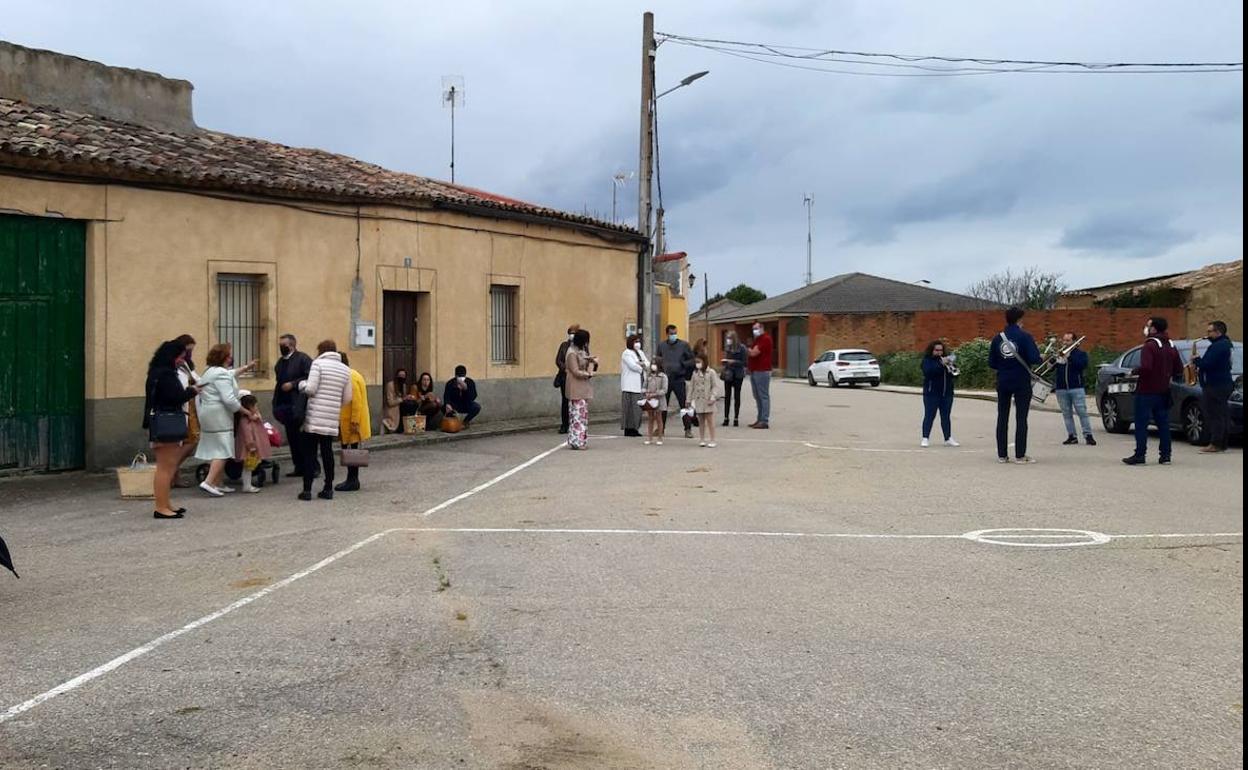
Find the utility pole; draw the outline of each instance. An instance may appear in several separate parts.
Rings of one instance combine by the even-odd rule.
[[[703,277],[704,293],[704,304],[703,308],[704,316],[704,326],[705,328],[703,337],[708,341],[708,345],[711,345],[711,350],[717,350],[717,346],[712,344],[712,337],[710,332],[709,313],[709,275],[705,272]]]
[[[808,217],[807,261],[806,266],[805,281],[805,285],[809,286],[813,281],[813,261],[812,257],[813,251],[813,194],[804,194],[804,203],[807,209]]]
[[[641,88],[639,154],[639,201],[638,226],[645,239],[639,259],[638,281],[639,316],[638,324],[644,331],[644,344],[647,351],[653,353],[655,346],[655,331],[652,327],[653,321],[654,267],[652,245],[651,210],[651,193],[654,143],[653,138],[654,67],[655,49],[653,12],[644,12],[643,19],[641,69]]]

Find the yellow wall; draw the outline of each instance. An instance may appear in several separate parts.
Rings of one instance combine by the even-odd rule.
[[[334,338],[371,385],[381,383],[382,290],[430,291],[420,320],[419,363],[445,379],[460,362],[478,379],[552,376],[554,354],[570,323],[581,323],[608,350],[623,338],[625,325],[636,321],[636,247],[630,243],[613,243],[566,228],[441,212],[372,205],[360,209],[358,255],[356,207],[316,203],[281,205],[120,186],[43,181],[0,174],[0,211],[88,220],[87,269],[87,398],[139,397],[149,356],[160,341],[188,332],[202,344],[195,360],[201,365],[208,344],[215,340],[216,272],[250,272],[269,276],[265,295],[264,376],[243,385],[258,390],[270,387],[278,333],[293,332],[308,351],[322,338]],[[490,283],[518,286],[518,361],[513,365],[490,364]],[[349,346],[351,293],[358,262],[364,294],[360,320],[376,322],[378,347],[355,349]],[[603,356],[604,371],[617,371],[611,356]]]
[[[688,309],[687,300],[684,296],[674,296],[670,287],[663,284],[656,284],[659,307],[660,325],[659,333],[662,340],[667,325],[673,324],[677,327],[680,338],[692,342],[689,338]]]

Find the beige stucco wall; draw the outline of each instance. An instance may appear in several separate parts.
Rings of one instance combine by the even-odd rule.
[[[79,184],[0,175],[0,211],[88,220],[87,399],[139,397],[148,359],[159,341],[190,332],[202,345],[197,362],[215,337],[216,272],[248,272],[267,274],[264,376],[247,387],[267,389],[278,333],[293,332],[307,350],[323,338],[334,338],[372,385],[381,383],[382,289],[429,291],[429,319],[421,318],[421,335],[429,338],[417,356],[440,378],[450,377],[454,366],[463,362],[477,379],[553,376],[553,354],[571,321],[591,330],[604,353],[622,343],[625,325],[636,320],[636,247],[629,243],[615,244],[571,229],[428,210],[365,206],[360,210],[358,255],[356,208],[323,204],[276,205],[114,185]],[[489,289],[492,282],[519,287],[518,361],[513,365],[490,364]],[[363,298],[360,320],[377,323],[378,348],[349,348],[351,294],[358,261]],[[616,371],[612,355],[603,355],[605,374]],[[297,206],[320,209],[337,215],[300,210]]]
[[[1188,312],[1188,324],[1187,335],[1191,338],[1204,337],[1207,323],[1212,320],[1222,320],[1228,325],[1228,334],[1235,340],[1243,340],[1243,274],[1241,270],[1220,280],[1192,290],[1187,304]]]

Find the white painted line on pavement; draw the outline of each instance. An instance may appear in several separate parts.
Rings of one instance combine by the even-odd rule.
[[[51,699],[74,690],[140,657],[177,638],[223,617],[301,579],[396,531],[409,531],[392,528],[374,534],[327,557],[306,568],[153,640],[10,708],[0,714],[0,725]],[[424,512],[427,517],[478,493],[528,468],[562,448],[561,444],[534,457],[495,477]]]
[[[543,452],[513,468],[467,491],[445,501],[425,511],[422,515],[426,517],[430,516],[478,493],[530,467],[563,448],[566,444],[560,444]]]

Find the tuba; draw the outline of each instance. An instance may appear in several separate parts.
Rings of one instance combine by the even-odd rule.
[[[1055,371],[1057,365],[1064,362],[1075,349],[1086,339],[1086,334],[1075,340],[1069,345],[1059,350],[1055,353],[1050,353],[1055,339],[1053,338],[1042,356],[1043,360],[1033,373],[1036,377],[1043,378]]]

